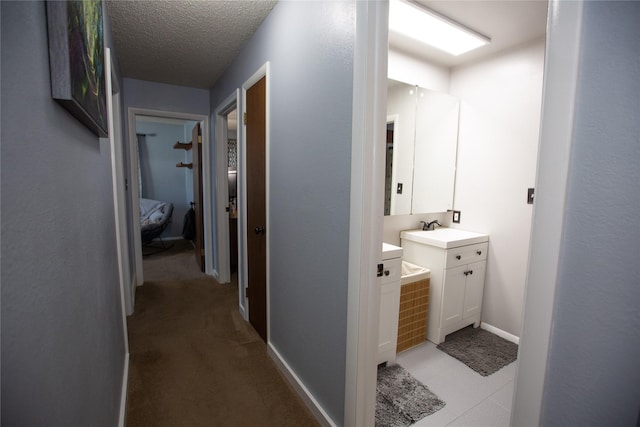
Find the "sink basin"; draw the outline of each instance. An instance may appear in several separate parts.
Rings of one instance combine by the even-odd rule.
[[[446,249],[472,244],[485,242],[488,241],[489,236],[485,234],[450,228],[438,228],[440,229],[426,231],[420,230],[414,230],[401,232],[400,238],[402,239]]]

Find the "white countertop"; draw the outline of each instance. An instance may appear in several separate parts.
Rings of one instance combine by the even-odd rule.
[[[383,243],[383,247],[382,250],[383,254],[382,259],[385,260],[396,258],[401,258],[403,254],[403,248],[393,245],[387,243]]]
[[[445,249],[453,248],[472,244],[486,242],[489,240],[489,236],[486,234],[450,228],[437,228],[439,229],[426,231],[420,230],[401,231],[401,239],[429,245]]]

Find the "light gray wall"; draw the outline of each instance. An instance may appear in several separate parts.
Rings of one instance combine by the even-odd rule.
[[[268,205],[271,220],[267,226],[270,255],[269,273],[271,342],[322,406],[338,425],[342,424],[344,407],[348,257],[353,62],[355,31],[355,4],[351,2],[279,2],[211,92],[211,105],[214,109],[268,60],[271,64],[269,109],[270,113],[270,183]]]
[[[124,103],[127,110],[131,107],[142,108],[164,111],[186,113],[204,115],[208,115],[210,111],[209,106],[209,91],[205,89],[193,88],[146,81],[128,78],[123,79],[124,84],[125,98]]]
[[[187,200],[187,187],[185,175],[189,169],[176,167],[177,162],[185,161],[185,150],[172,148],[176,141],[185,142],[184,135],[185,125],[153,122],[137,121],[136,132],[148,135],[139,139],[139,151],[142,185],[142,197],[174,204],[174,208],[171,224],[162,232],[162,237],[178,237],[182,236],[183,218],[190,206]],[[191,180],[190,187],[194,184]]]
[[[640,239],[639,211],[640,153],[640,81],[637,76],[640,65],[640,25],[640,2],[588,2],[584,4],[583,35],[571,164],[568,184],[567,203],[547,372],[541,419],[542,425],[623,426],[637,425],[640,410],[640,319],[638,307],[640,300],[639,243]]]
[[[1,90],[2,94],[1,165],[2,194],[1,349],[2,426],[116,426],[118,419],[124,360],[124,341],[118,277],[110,155],[108,140],[100,140],[51,98],[45,2],[3,2],[1,6],[2,56]]]

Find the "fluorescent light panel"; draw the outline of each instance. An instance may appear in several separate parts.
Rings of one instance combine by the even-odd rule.
[[[490,43],[490,39],[475,33],[428,10],[400,0],[390,0],[389,29],[449,53],[456,56]]]

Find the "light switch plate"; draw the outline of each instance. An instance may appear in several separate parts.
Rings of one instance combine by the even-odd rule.
[[[453,213],[452,218],[452,222],[455,223],[460,223],[460,221],[461,211],[458,211],[454,210]]]

